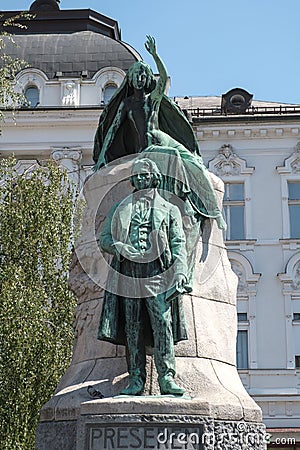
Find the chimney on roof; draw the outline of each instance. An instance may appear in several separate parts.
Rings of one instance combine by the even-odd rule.
[[[60,10],[60,5],[59,7],[60,1],[61,0],[35,0],[31,5],[29,10],[33,12],[46,11],[56,11]]]

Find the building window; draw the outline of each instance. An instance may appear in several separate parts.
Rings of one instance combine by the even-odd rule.
[[[105,105],[108,104],[113,95],[117,89],[117,85],[113,84],[114,83],[109,83],[104,87],[103,96],[103,100]]]
[[[30,86],[26,88],[25,92],[25,96],[28,102],[28,106],[31,108],[35,108],[39,103],[39,89],[35,86]]]
[[[247,320],[247,313],[239,313],[237,314],[238,318],[238,322],[247,322],[248,318]]]
[[[300,355],[295,355],[295,368],[298,368],[296,369],[300,368]]]
[[[293,321],[295,321],[300,322],[300,313],[293,313]]]
[[[224,204],[224,213],[227,224],[227,227],[225,239],[228,240],[239,240],[245,238],[245,204],[244,187],[244,183],[225,183]]]
[[[290,230],[290,238],[300,238],[300,182],[288,182],[288,202],[289,208]]]
[[[240,369],[248,369],[248,331],[246,330],[238,330],[237,335],[236,353],[237,359],[237,368]]]

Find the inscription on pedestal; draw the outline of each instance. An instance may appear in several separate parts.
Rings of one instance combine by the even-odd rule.
[[[150,449],[157,450],[201,450],[204,448],[202,444],[203,426],[191,427],[177,426],[161,426],[157,427],[148,425],[146,426],[105,426],[103,427],[94,425],[89,428],[88,436],[89,450],[118,450],[125,449],[146,450]]]

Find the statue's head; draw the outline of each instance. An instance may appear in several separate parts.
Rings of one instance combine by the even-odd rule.
[[[161,174],[155,162],[154,162],[148,158],[142,158],[140,159],[136,159],[133,163],[131,175],[130,180],[132,185],[138,190],[151,188],[155,188],[159,186],[161,179]]]
[[[153,84],[155,83],[154,76],[151,67],[146,63],[142,61],[139,61],[132,64],[129,69],[127,75],[129,85],[134,88],[139,90],[144,88],[146,91],[150,91],[154,88]]]

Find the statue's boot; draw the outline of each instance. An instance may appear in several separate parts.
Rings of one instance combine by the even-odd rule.
[[[185,389],[181,388],[176,384],[172,375],[166,375],[158,379],[160,380],[159,381],[160,389],[162,395],[183,395],[185,391]]]
[[[130,385],[120,392],[121,395],[141,395],[144,389],[145,382],[144,381],[141,377],[137,376],[133,376],[130,381]]]

